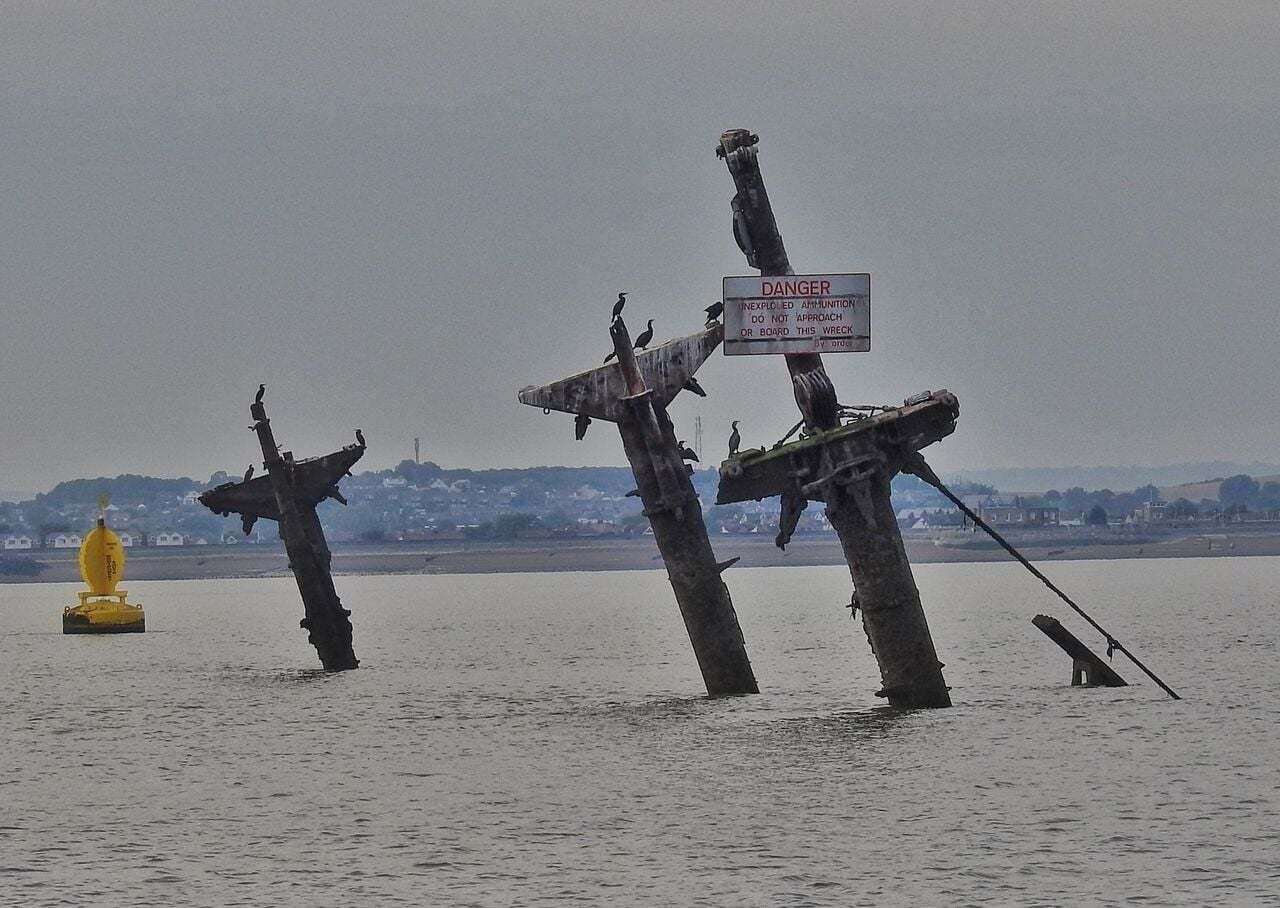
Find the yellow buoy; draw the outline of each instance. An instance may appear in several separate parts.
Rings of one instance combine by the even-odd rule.
[[[145,617],[143,607],[127,602],[127,591],[117,588],[123,574],[125,559],[124,547],[119,537],[105,525],[105,518],[100,516],[95,527],[84,539],[79,552],[80,573],[89,590],[78,593],[79,605],[65,607],[63,614],[63,632],[68,634],[91,633],[125,633],[145,631]],[[106,497],[99,501],[105,511]]]

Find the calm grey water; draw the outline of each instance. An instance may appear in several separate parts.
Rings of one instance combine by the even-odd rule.
[[[898,715],[876,706],[877,673],[863,634],[843,607],[850,587],[845,569],[735,569],[727,575],[763,690],[759,697],[706,700],[663,572],[338,578],[338,588],[353,611],[361,670],[325,677],[296,623],[301,609],[291,580],[132,583],[148,610],[148,634],[108,638],[62,637],[58,618],[72,585],[0,586],[0,903],[18,905],[889,905],[1280,904],[1280,679],[1274,618],[1280,605],[1280,558],[1058,563],[1049,572],[1187,698],[1173,703],[1148,681],[1123,689],[1070,689],[1068,662],[1028,621],[1038,610],[1055,614],[1092,645],[1089,630],[1016,565],[927,565],[916,572],[957,707]],[[1117,655],[1116,667],[1133,682],[1140,674]]]

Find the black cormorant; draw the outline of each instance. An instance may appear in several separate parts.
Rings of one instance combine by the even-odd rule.
[[[612,311],[612,320],[616,320],[620,315],[626,302],[627,292],[619,292],[617,301],[614,305]]]
[[[254,401],[255,404],[259,404],[262,402],[265,392],[265,384],[260,383],[259,387],[256,393]]]
[[[366,443],[361,429],[355,429],[355,435],[357,442],[360,447],[366,447]]]
[[[582,440],[584,437],[592,421],[590,417],[584,414],[578,414],[575,418],[575,440]]]
[[[682,440],[678,442],[679,453],[682,459],[696,462],[700,462],[696,453],[686,446],[685,442]]]
[[[723,312],[723,301],[716,301],[715,303],[704,310],[706,314],[706,320],[709,327]]]
[[[732,430],[729,440],[729,456],[735,456],[738,452],[741,441],[740,434],[738,430],[738,421],[731,422]]]
[[[653,338],[653,320],[649,319],[647,324],[647,328],[636,338],[633,347],[638,350],[646,349]]]
[[[633,344],[633,348],[637,350],[647,349],[648,344],[652,341],[653,335],[653,320],[649,319],[647,324],[647,328],[636,337]],[[603,361],[605,365],[610,362],[616,355],[616,351],[608,354]]]
[[[251,464],[250,464],[244,474],[243,482],[248,482],[252,477],[255,471],[255,467]]]

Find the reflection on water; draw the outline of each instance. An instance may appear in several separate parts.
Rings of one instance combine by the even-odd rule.
[[[1098,642],[1014,565],[928,565],[916,571],[956,708],[897,713],[873,697],[879,679],[860,627],[849,619],[844,569],[737,569],[727,575],[764,695],[706,699],[663,572],[338,578],[340,593],[353,610],[359,671],[324,675],[297,624],[300,608],[292,580],[137,583],[148,609],[148,634],[118,638],[62,637],[57,620],[71,585],[0,586],[3,709],[0,713],[0,901],[15,904],[616,904],[795,905],[1156,903],[1261,904],[1280,891],[1277,786],[1276,558],[1053,564],[1051,574],[1187,698],[1173,703],[1117,656],[1128,689],[1069,689],[1070,662],[1029,623],[1036,611],[1054,613],[1091,645]]]

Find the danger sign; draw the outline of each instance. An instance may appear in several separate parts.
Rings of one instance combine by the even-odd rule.
[[[870,350],[870,275],[865,273],[850,274],[765,276],[736,276],[723,278],[723,293],[725,334],[724,350],[727,355],[795,353],[866,352]]]

